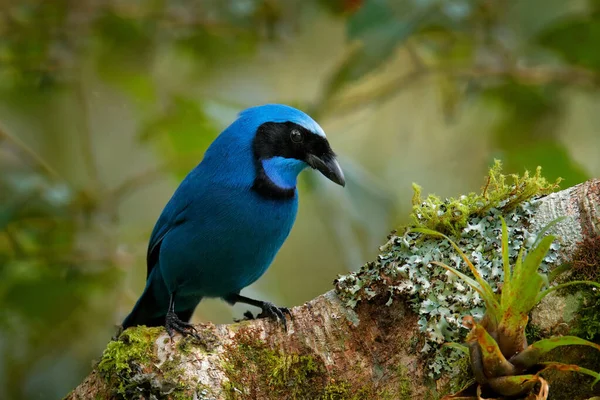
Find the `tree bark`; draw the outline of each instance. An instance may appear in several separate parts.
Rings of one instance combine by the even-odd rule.
[[[101,362],[84,381],[68,395],[67,399],[108,398],[289,399],[436,399],[447,386],[448,379],[433,380],[428,378],[420,350],[425,340],[417,323],[419,319],[406,300],[398,299],[389,304],[389,295],[374,295],[370,300],[359,302],[354,309],[347,308],[333,290],[291,310],[294,319],[288,322],[287,332],[279,323],[261,319],[227,325],[199,324],[197,328],[202,340],[198,343],[178,335],[171,341],[163,328],[135,328],[125,331],[117,342],[109,344]],[[568,216],[553,231],[563,240],[560,252],[560,262],[574,261],[586,243],[600,239],[600,180],[592,180],[543,198],[530,223],[539,227],[560,216]],[[539,315],[554,304],[541,303],[533,313]],[[548,333],[556,333],[556,326],[542,326]],[[534,316],[534,322],[542,325],[546,322]],[[600,264],[586,267],[598,271]],[[560,319],[549,324],[561,324]]]

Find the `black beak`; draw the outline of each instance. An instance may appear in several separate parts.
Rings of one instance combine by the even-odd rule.
[[[312,168],[320,171],[325,177],[341,186],[345,186],[345,180],[343,172],[337,160],[333,154],[327,153],[320,157],[314,156],[316,155],[309,154],[307,158],[307,162]]]

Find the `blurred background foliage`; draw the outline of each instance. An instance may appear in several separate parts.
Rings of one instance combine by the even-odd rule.
[[[307,110],[321,123],[340,157],[349,183],[343,190],[310,173],[302,174],[300,211],[295,229],[266,276],[245,292],[287,306],[298,305],[329,289],[333,278],[373,258],[389,230],[406,220],[410,209],[411,181],[444,196],[478,190],[492,158],[501,158],[510,173],[543,165],[546,178],[564,177],[563,188],[600,175],[600,51],[600,0],[402,0],[9,0],[0,3],[0,399],[59,399],[82,380],[145,285],[145,245],[156,218],[182,177],[198,162],[209,143],[245,107],[268,102],[284,102]],[[216,300],[201,304],[194,318],[225,324],[241,314]]]

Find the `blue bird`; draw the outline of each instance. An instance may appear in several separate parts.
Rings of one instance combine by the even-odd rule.
[[[333,182],[345,186],[344,176],[322,128],[308,115],[292,107],[278,104],[268,104],[250,108],[240,113],[237,119],[217,137],[207,150],[202,161],[186,176],[165,207],[152,232],[147,253],[147,282],[143,293],[123,323],[123,328],[139,325],[154,326],[165,326],[171,337],[176,331],[187,335],[195,331],[189,321],[197,305],[205,297],[221,298],[232,305],[239,302],[262,308],[262,315],[285,323],[285,315],[289,310],[265,301],[256,300],[240,295],[240,291],[260,278],[270,265],[290,232],[295,220],[298,206],[297,175],[307,167],[316,169]]]

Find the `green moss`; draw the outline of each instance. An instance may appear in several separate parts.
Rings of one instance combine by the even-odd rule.
[[[323,395],[321,396],[321,400],[343,400],[352,399],[351,394],[352,390],[352,386],[348,382],[344,381],[336,381],[334,380],[325,387]]]
[[[199,400],[213,400],[217,398],[217,397],[213,392],[211,388],[205,385],[200,384],[197,389],[196,392],[198,399]]]
[[[371,380],[365,381],[353,381],[351,385],[348,381],[332,379],[325,388],[323,395],[318,399],[323,400],[355,400],[370,399],[393,400],[411,400],[413,392],[410,378],[408,377],[406,368],[402,365],[399,365],[395,368],[386,368],[389,379],[391,384],[385,389],[378,388],[376,383]]]
[[[539,340],[544,338],[544,335],[542,329],[536,325],[532,323],[528,323],[525,328],[525,334],[527,339],[527,343],[533,343],[538,341]]]
[[[184,355],[189,355],[192,351],[193,344],[192,346],[192,344],[193,338],[189,336],[187,336],[183,338],[177,343],[177,348],[180,353]]]
[[[167,382],[180,382],[181,375],[183,371],[181,364],[181,357],[176,356],[166,360],[161,364],[160,368],[163,378]]]
[[[153,350],[154,342],[163,328],[134,327],[126,330],[121,334],[118,340],[110,342],[107,346],[98,365],[98,370],[101,376],[103,376],[118,395],[124,396],[133,384],[131,380],[134,374],[138,373],[142,366],[150,363]]]
[[[480,194],[472,193],[455,198],[443,199],[431,193],[426,199],[422,199],[420,186],[413,184],[414,195],[412,200],[413,206],[413,212],[411,216],[415,227],[421,227],[431,229],[449,235],[458,235],[467,224],[469,217],[476,215],[484,215],[492,208],[498,208],[505,213],[513,210],[520,204],[536,196],[548,194],[557,189],[560,179],[553,183],[549,183],[541,175],[541,167],[537,168],[535,175],[531,176],[527,170],[522,176],[514,175],[506,176],[501,173],[502,169],[500,160],[496,160],[489,172],[485,185]],[[512,179],[512,183],[507,183],[508,178]]]
[[[406,369],[403,365],[399,364],[396,369],[397,388],[396,399],[403,400],[410,400],[412,397],[412,390],[411,381],[407,375]]]
[[[267,343],[260,339],[259,334],[251,328],[243,328],[238,331],[234,344],[225,346],[224,362],[223,369],[228,379],[222,386],[227,399],[283,399],[354,400],[368,399],[403,400],[411,398],[412,387],[403,365],[395,368],[385,367],[384,379],[373,382],[371,375],[366,376],[362,370],[343,372],[353,377],[348,379],[340,379],[334,371],[328,371],[319,357],[307,351],[303,352],[273,349]]]
[[[187,399],[191,397],[190,390],[195,392],[195,388],[190,389],[182,379],[183,371],[181,354],[188,354],[191,350],[185,339],[180,340],[178,347],[182,352],[176,352],[172,357],[159,364],[159,360],[155,359],[155,343],[159,335],[165,331],[161,327],[149,328],[141,326],[130,328],[124,331],[117,340],[109,343],[98,366],[99,373],[105,379],[112,394],[116,398],[168,398],[175,400],[182,399]]]
[[[191,354],[192,350],[197,350],[201,349],[208,353],[212,352],[218,346],[219,340],[211,328],[205,328],[199,329],[197,331],[198,338],[190,336],[186,336],[180,340],[177,344],[177,348],[183,355],[187,355]]]
[[[571,333],[586,339],[600,344],[600,292],[591,290],[583,291],[581,306],[578,311],[575,326]]]
[[[390,391],[384,390],[378,390],[372,382],[366,382],[363,384],[359,382],[354,382],[351,384],[346,381],[336,381],[334,380],[326,386],[322,395],[317,399],[322,400],[359,400],[368,399],[391,400],[406,400],[411,398],[404,395],[398,396]]]
[[[269,348],[266,343],[258,338],[258,334],[250,329],[241,329],[238,333],[238,343],[226,347],[224,370],[227,376],[228,380],[223,387],[227,399],[247,399],[258,398],[271,399],[288,398],[293,399],[318,398],[325,386],[326,372],[323,363],[309,354],[303,354],[292,352],[285,352]]]
[[[375,399],[382,400],[394,400],[395,398],[393,394],[389,391],[385,390],[377,390],[372,382],[364,385],[362,385],[352,396],[349,400]]]
[[[454,372],[450,374],[450,378],[449,382],[444,391],[444,395],[445,394],[455,393],[464,388],[470,384],[474,382],[473,374],[471,369],[469,356],[463,354],[460,358],[456,359],[449,364],[453,368]]]

